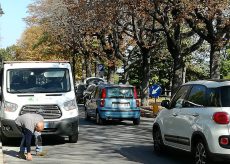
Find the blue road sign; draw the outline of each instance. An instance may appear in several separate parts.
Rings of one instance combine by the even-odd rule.
[[[155,84],[153,85],[149,88],[149,95],[154,98],[156,98],[160,96],[162,91],[162,89],[159,85]]]
[[[98,64],[98,71],[104,71],[104,64]]]

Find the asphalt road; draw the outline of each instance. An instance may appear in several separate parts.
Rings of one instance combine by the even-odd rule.
[[[33,161],[27,163],[55,164],[65,164],[78,163],[87,164],[96,163],[100,164],[105,163],[112,163],[133,164],[137,163],[154,164],[191,164],[191,158],[189,154],[173,150],[169,150],[160,156],[155,155],[153,150],[151,130],[153,118],[141,118],[141,125],[135,127],[130,121],[118,122],[109,122],[105,125],[96,125],[95,120],[85,121],[84,118],[83,108],[80,106],[80,131],[79,140],[77,144],[68,143],[68,140],[62,137],[55,136],[43,137],[44,148],[47,152],[46,156],[40,157],[33,156]],[[10,145],[3,146],[4,160],[4,164],[17,164],[24,163],[25,161],[16,157],[16,155],[19,149],[18,146],[21,140],[12,140]],[[34,150],[34,145],[31,149]]]

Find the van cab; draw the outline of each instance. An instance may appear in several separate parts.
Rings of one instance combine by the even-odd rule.
[[[78,138],[78,119],[78,106],[77,108],[72,72],[70,63],[67,61],[59,61],[49,62],[35,61],[31,62],[27,61],[7,61],[3,63],[1,71],[1,87],[2,91],[1,100],[0,123],[1,129],[0,129],[2,141],[5,142],[12,137],[20,137],[21,135],[14,122],[17,117],[26,113],[36,113],[41,114],[44,118],[45,124],[44,131],[41,133],[45,135],[54,134],[64,136],[68,136],[70,142],[77,142]]]
[[[116,119],[121,120],[129,120],[133,121],[133,124],[136,125],[140,124],[140,114],[139,101],[137,98],[137,94],[136,89],[134,86],[130,85],[118,85],[106,84],[102,84],[97,86],[90,96],[85,105],[85,118],[88,119],[91,117],[95,117],[96,119],[97,124],[102,124],[107,120],[112,120]]]

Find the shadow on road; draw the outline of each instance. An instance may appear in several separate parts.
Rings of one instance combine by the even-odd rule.
[[[127,122],[128,121],[125,122],[117,120],[108,120],[101,126],[106,125],[104,126],[109,125],[115,125],[113,126],[119,125],[134,126],[131,120],[129,123],[129,121]],[[93,118],[86,120],[83,118],[79,118],[80,126],[83,125],[97,125],[95,119]]]
[[[69,141],[66,141],[64,137],[54,135],[51,135],[47,136],[42,136],[43,144],[43,146],[61,145],[66,143]],[[4,146],[15,147],[15,146],[18,147],[20,146],[21,138],[10,138],[6,144],[4,144]],[[34,142],[34,138],[32,138],[32,146],[34,146],[35,140]]]
[[[18,153],[18,152],[13,150],[4,150],[3,153],[7,155],[12,157],[19,158],[17,157]]]
[[[162,154],[161,155],[157,155],[154,153],[153,146],[137,145],[138,146],[122,147],[119,151],[121,155],[125,156],[128,160],[133,161],[140,163],[147,164],[151,164],[157,161],[157,163],[168,164],[184,164],[184,163],[188,164],[192,164],[193,163],[188,161],[192,161],[191,155],[189,153],[178,151],[173,150],[175,149],[169,149]],[[136,155],[139,154],[140,154],[141,157],[144,153],[146,158],[141,158]]]

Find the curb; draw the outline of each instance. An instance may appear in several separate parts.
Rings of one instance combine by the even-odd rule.
[[[2,144],[2,142],[0,142],[0,164],[4,164],[3,156],[3,152],[2,147],[3,149]]]

